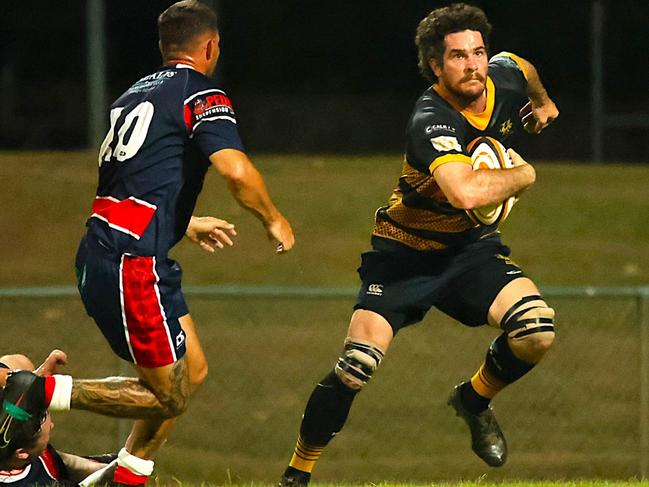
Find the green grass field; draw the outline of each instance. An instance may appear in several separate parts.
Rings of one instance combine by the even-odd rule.
[[[315,472],[314,481],[390,485],[383,482],[449,482],[441,485],[501,485],[622,485],[626,484],[576,482],[581,479],[625,480],[638,478],[648,459],[641,428],[649,412],[641,410],[642,331],[637,327],[640,316],[637,302],[627,299],[556,298],[551,302],[558,314],[558,340],[543,365],[495,399],[495,407],[511,448],[509,464],[499,470],[486,468],[470,451],[467,430],[444,404],[452,385],[475,372],[495,331],[460,327],[436,312],[399,336],[375,379],[358,399],[346,428],[327,450]],[[211,365],[210,375],[158,459],[161,484],[184,484],[275,483],[291,454],[303,406],[315,382],[327,373],[338,355],[354,299],[286,299],[193,297],[188,300]],[[372,157],[254,156],[278,205],[293,223],[298,241],[294,252],[278,258],[254,218],[238,208],[217,176],[208,177],[198,213],[218,215],[237,223],[239,235],[236,247],[211,255],[183,242],[174,254],[184,267],[186,284],[274,284],[290,286],[357,286],[358,253],[368,248],[373,211],[385,202],[401,169],[398,155]],[[503,240],[512,246],[514,257],[541,286],[646,286],[649,274],[649,167],[575,165],[539,163],[537,183],[516,207],[503,229]],[[0,186],[3,196],[0,287],[74,284],[73,258],[94,193],[96,172],[95,154],[81,153],[0,153]],[[0,299],[0,322],[8,344],[0,352],[21,351],[39,360],[55,345],[70,353],[69,373],[90,378],[124,371],[75,297],[55,299]],[[57,415],[56,445],[62,449],[88,454],[117,449],[129,425],[80,412]],[[562,482],[526,484],[524,479]]]
[[[216,255],[202,254],[188,244],[181,244],[175,254],[184,266],[187,284],[241,283],[260,284],[355,286],[359,252],[368,248],[374,210],[385,203],[400,172],[400,155],[371,157],[261,156],[254,158],[267,180],[272,195],[280,208],[292,222],[298,239],[294,253],[281,258],[275,257],[256,220],[238,207],[217,175],[211,170],[197,212],[222,216],[237,224],[239,232],[238,246]],[[646,284],[649,273],[649,206],[647,202],[649,166],[579,165],[542,163],[538,165],[538,181],[516,207],[503,228],[504,241],[512,246],[515,257],[539,283],[549,285],[599,285],[620,286]],[[0,153],[0,187],[4,196],[0,224],[5,231],[0,245],[6,261],[0,270],[1,285],[71,284],[75,281],[71,263],[95,192],[96,156],[92,153]]]

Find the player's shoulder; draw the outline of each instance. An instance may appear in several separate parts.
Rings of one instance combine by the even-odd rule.
[[[431,87],[424,92],[419,98],[415,104],[408,127],[408,133],[421,133],[429,136],[436,133],[455,133],[461,130],[464,125],[463,119],[460,113],[458,112]]]
[[[419,98],[416,102],[411,117],[410,122],[410,127],[431,126],[435,126],[440,125],[457,129],[462,125],[462,115],[437,93],[433,87],[429,87]],[[428,128],[429,132],[433,129]]]
[[[491,77],[502,75],[518,75],[527,80],[527,75],[524,64],[519,56],[510,52],[503,51],[496,54],[490,58],[488,66],[488,72]]]
[[[188,96],[192,96],[198,93],[204,94],[209,93],[217,93],[226,96],[226,91],[212,79],[205,75],[193,69],[187,68],[179,68],[178,71],[186,80],[186,88],[185,90]]]

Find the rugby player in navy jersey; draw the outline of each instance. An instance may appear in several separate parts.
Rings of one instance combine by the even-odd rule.
[[[0,448],[0,484],[15,487],[21,487],[76,484],[100,469],[106,467],[104,463],[88,458],[57,451],[50,443],[50,437],[54,424],[51,417],[45,409],[37,407],[34,411],[25,402],[18,405],[13,404],[12,398],[4,395],[0,389]],[[34,365],[28,357],[19,354],[0,356],[0,387],[4,386],[8,372],[15,369],[34,370]],[[49,375],[55,372],[57,367],[66,363],[66,354],[59,350],[53,350],[44,362],[35,372],[40,375]]]
[[[207,250],[231,244],[234,227],[220,219],[191,216],[208,167],[213,166],[224,177],[235,200],[261,221],[278,254],[291,250],[295,241],[290,224],[273,204],[262,177],[247,157],[238,133],[236,116],[227,94],[210,80],[220,54],[216,15],[208,6],[196,1],[176,2],[159,16],[158,27],[164,67],[136,82],[110,106],[110,129],[99,151],[99,183],[85,235],[80,245],[76,262],[79,289],[84,305],[117,355],[133,364],[138,377],[75,381],[69,376],[55,376],[42,379],[22,373],[9,376],[7,388],[21,389],[40,398],[52,410],[83,409],[107,415],[137,419],[120,457],[112,479],[119,484],[144,484],[153,470],[153,454],[166,440],[176,417],[185,411],[190,394],[206,379],[207,363],[181,290],[181,268],[167,256],[170,249],[185,236]]]
[[[558,110],[545,91],[534,67],[527,61],[505,52],[488,59],[487,42],[491,28],[483,11],[460,3],[432,11],[419,25],[416,37],[421,71],[433,84],[417,101],[407,129],[406,151],[402,174],[388,204],[376,212],[371,251],[364,253],[359,271],[362,283],[342,353],[331,372],[315,387],[306,406],[295,451],[279,485],[306,485],[325,446],[343,427],[354,398],[379,366],[395,334],[402,328],[421,321],[433,305],[466,326],[490,325],[502,331],[489,348],[482,366],[471,379],[455,386],[448,402],[469,426],[474,452],[490,466],[502,466],[506,460],[508,446],[488,403],[499,391],[528,373],[549,349],[554,339],[553,310],[546,304],[535,285],[509,257],[509,249],[501,244],[497,227],[476,225],[464,210],[497,204],[513,195],[518,195],[535,182],[535,170],[513,151],[509,153],[516,167],[498,171],[474,171],[466,146],[478,136],[487,135],[501,140],[522,123],[529,132],[538,133],[558,116]]]

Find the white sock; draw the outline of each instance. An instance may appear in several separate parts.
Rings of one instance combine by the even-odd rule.
[[[118,454],[117,464],[128,469],[134,474],[148,477],[152,474],[154,467],[154,461],[142,459],[131,454],[123,447]]]

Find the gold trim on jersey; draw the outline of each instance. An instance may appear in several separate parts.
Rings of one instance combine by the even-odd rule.
[[[438,83],[433,84],[433,89],[470,123],[474,127],[482,132],[487,128],[492,116],[495,103],[495,86],[489,75],[487,77],[485,89],[486,99],[486,107],[484,111],[480,113],[475,113],[464,110],[453,102],[451,97],[445,89]]]
[[[417,250],[421,251],[442,250],[448,248],[448,246],[439,242],[419,237],[404,231],[396,227],[389,222],[384,220],[378,220],[375,224],[373,232],[374,236],[390,239],[406,245]]]
[[[446,154],[442,156],[438,157],[430,164],[429,169],[431,175],[438,167],[447,163],[455,162],[464,163],[472,165],[471,158],[463,154],[459,154],[456,153],[452,154]]]
[[[373,235],[398,241],[415,249],[424,251],[446,249],[448,245],[431,238],[426,238],[416,234],[420,231],[437,233],[450,236],[459,234],[475,226],[466,216],[465,212],[458,212],[454,214],[439,213],[433,209],[414,208],[405,205],[403,201],[405,196],[399,185],[393,192],[389,199],[387,207],[379,210],[384,216],[377,213]],[[416,192],[419,197],[443,204],[443,194],[433,176],[420,171],[414,168],[404,160],[402,170],[401,181],[411,188],[408,193]],[[447,154],[435,160],[450,157],[453,161],[461,162],[463,157],[471,161],[467,156],[460,154]]]
[[[493,56],[492,59],[500,56],[507,57],[511,59],[517,64],[519,68],[522,72],[526,80],[528,80],[528,73],[521,58],[515,54],[514,54],[510,52],[503,51]]]

